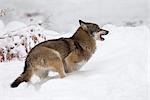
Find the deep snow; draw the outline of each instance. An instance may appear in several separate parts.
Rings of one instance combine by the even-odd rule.
[[[0,96],[1,100],[43,100],[41,99],[48,100],[148,100],[148,81],[150,84],[150,80],[146,81],[149,77],[148,67],[148,63],[150,63],[148,53],[148,49],[150,41],[149,36],[150,32],[147,26],[131,27],[121,27],[113,25],[108,24],[102,27],[110,31],[110,33],[106,37],[104,42],[97,41],[97,51],[92,57],[86,65],[84,65],[80,71],[69,74],[65,78],[61,79],[57,78],[58,79],[52,79],[41,85],[40,89],[35,88],[33,85],[29,85],[23,82],[19,87],[14,89],[10,88],[10,83],[21,73],[23,69],[24,63],[23,61],[16,61],[6,62],[0,63]],[[54,38],[56,38],[54,35],[53,33]],[[66,36],[66,34],[63,35]]]

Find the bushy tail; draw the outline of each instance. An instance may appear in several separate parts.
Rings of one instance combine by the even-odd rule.
[[[30,67],[26,61],[25,64],[25,65],[23,73],[11,84],[12,89],[13,88],[18,87],[19,84],[23,82],[28,82],[30,79],[32,75],[32,70],[31,65]]]
[[[19,76],[11,85],[12,88],[18,87],[19,84],[26,81],[24,79],[22,76]]]

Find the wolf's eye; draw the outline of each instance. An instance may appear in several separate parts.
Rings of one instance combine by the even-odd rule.
[[[10,49],[14,49],[14,47],[10,47]]]

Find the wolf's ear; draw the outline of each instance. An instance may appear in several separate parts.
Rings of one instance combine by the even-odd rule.
[[[81,20],[79,20],[79,24],[82,25],[80,24],[85,24],[85,22]]]
[[[87,30],[87,26],[86,23],[81,20],[79,20],[79,23],[81,27],[85,30]]]

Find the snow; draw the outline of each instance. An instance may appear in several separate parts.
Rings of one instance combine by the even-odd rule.
[[[4,28],[5,26],[2,20],[0,20],[0,28],[1,32],[0,30],[0,36],[2,36],[5,32]]]
[[[118,26],[107,24],[102,27],[110,31],[110,33],[105,37],[105,41],[101,42],[102,41],[97,41],[97,49],[95,53],[89,61],[84,65],[80,71],[75,72],[68,74],[66,78],[60,79],[58,78],[49,80],[41,85],[38,89],[33,85],[25,83],[23,83],[17,88],[10,88],[11,82],[23,71],[24,61],[20,61],[16,60],[13,61],[0,63],[0,98],[3,100],[43,100],[41,99],[48,100],[148,100],[148,83],[150,83],[150,80],[146,81],[148,80],[147,73],[149,76],[148,67],[148,63],[150,64],[148,52],[148,49],[150,41],[149,37],[150,31],[147,26],[129,27]],[[52,30],[44,30],[49,34],[50,38],[58,38],[58,36],[63,36],[65,37],[69,35],[71,36],[71,32],[63,35],[57,34],[55,35]],[[52,36],[51,33],[52,32]]]
[[[3,9],[11,9],[6,12],[6,16],[4,17],[0,17],[0,19],[2,19],[7,23],[10,21],[15,20],[24,21],[25,23],[29,22],[30,18],[26,18],[24,15],[27,13],[41,13],[40,15],[41,18],[36,18],[39,20],[37,21],[42,20],[43,21],[44,16],[48,18],[50,20],[46,20],[45,24],[48,24],[48,26],[46,25],[49,29],[55,30],[58,32],[69,32],[71,28],[72,28],[78,24],[77,20],[81,19],[83,20],[96,22],[102,25],[109,23],[117,24],[121,25],[127,22],[131,23],[135,23],[137,21],[142,21],[142,23],[147,23],[147,20],[150,19],[148,16],[149,8],[148,0],[23,0],[0,0],[0,8]]]
[[[20,29],[27,26],[25,25],[27,24],[25,24],[21,22],[15,21],[11,21],[13,22],[8,23],[6,27],[4,28],[8,31],[12,31]]]

